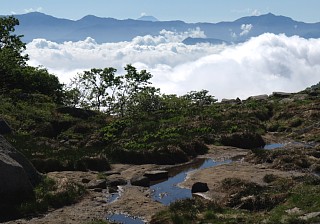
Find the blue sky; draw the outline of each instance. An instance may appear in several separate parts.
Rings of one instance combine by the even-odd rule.
[[[260,14],[264,14],[270,12],[275,14],[288,16],[298,21],[311,22],[320,22],[320,0],[222,0],[129,0],[1,0],[0,15],[21,14],[32,11],[38,11],[61,18],[75,19],[79,19],[88,14],[95,15],[101,17],[111,17],[119,19],[138,18],[143,14],[156,16],[159,20],[183,20],[187,22],[208,22],[231,21],[244,16]]]

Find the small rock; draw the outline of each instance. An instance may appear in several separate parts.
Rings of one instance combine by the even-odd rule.
[[[125,185],[127,184],[127,181],[124,179],[120,177],[116,177],[118,178],[109,179],[108,181],[108,185],[113,187]]]
[[[87,183],[91,182],[90,181],[90,179],[84,178],[82,178],[81,182],[86,184]]]
[[[197,182],[192,185],[192,189],[191,191],[192,193],[205,192],[209,191],[209,189],[207,183]]]
[[[148,178],[144,176],[139,176],[141,177],[137,176],[139,177],[133,177],[130,181],[132,185],[137,186],[148,187],[150,186],[150,182],[149,178]]]
[[[89,182],[87,186],[88,189],[92,189],[99,188],[106,189],[106,180],[93,180]]]

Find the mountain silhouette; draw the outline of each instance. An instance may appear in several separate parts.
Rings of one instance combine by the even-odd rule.
[[[152,16],[142,16],[136,20],[146,21],[150,21],[155,22],[160,21],[158,19]]]
[[[108,42],[131,41],[135,36],[154,35],[158,35],[161,30],[166,30],[178,32],[184,32],[191,29],[200,28],[205,34],[207,38],[189,39],[185,41],[189,44],[195,44],[197,41],[202,42],[222,43],[241,42],[245,41],[252,37],[260,35],[267,32],[278,34],[282,33],[291,36],[295,35],[306,38],[320,38],[320,23],[307,23],[295,21],[288,17],[275,15],[270,13],[265,15],[244,17],[231,22],[207,23],[186,23],[182,21],[157,21],[156,18],[149,16],[143,16],[136,20],[131,19],[121,20],[110,18],[103,18],[89,15],[75,21],[66,19],[58,18],[38,12],[24,14],[14,16],[20,20],[20,26],[16,27],[16,33],[24,35],[23,40],[28,43],[36,38],[41,38],[60,43],[66,41],[76,41],[83,40],[88,37],[95,39],[99,43]]]

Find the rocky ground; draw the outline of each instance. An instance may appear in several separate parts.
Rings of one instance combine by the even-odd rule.
[[[27,220],[26,219],[7,222],[8,224],[29,223],[50,223],[54,224],[63,223],[68,223],[72,224],[79,223],[89,223],[93,220],[98,220],[105,219],[108,214],[117,213],[129,214],[141,218],[147,222],[151,220],[151,216],[163,208],[165,206],[152,200],[150,188],[133,186],[126,184],[132,178],[136,176],[141,176],[147,171],[163,169],[168,169],[168,166],[155,165],[151,164],[145,165],[137,165],[115,164],[112,167],[112,173],[109,172],[106,178],[109,182],[122,182],[120,199],[108,204],[107,199],[109,194],[106,189],[102,189],[98,186],[92,187],[79,203],[59,209],[51,211],[47,214]],[[284,171],[272,168],[266,164],[254,164],[246,162],[242,158],[248,154],[248,150],[231,147],[221,146],[210,146],[209,153],[200,157],[211,158],[217,161],[233,158],[238,158],[233,163],[200,170],[189,174],[185,182],[181,183],[181,187],[191,188],[193,183],[198,182],[202,182],[207,183],[210,190],[201,196],[218,201],[223,201],[226,194],[220,186],[220,184],[224,178],[237,178],[262,185],[266,183],[262,180],[266,174],[272,174],[281,177],[290,177],[303,175],[303,173],[295,171]],[[96,172],[52,172],[47,174],[61,183],[70,181],[88,186],[98,181],[102,177]],[[275,136],[270,135],[266,137],[267,142],[271,142],[280,141]]]

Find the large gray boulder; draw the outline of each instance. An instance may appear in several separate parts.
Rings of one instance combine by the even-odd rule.
[[[8,123],[4,120],[0,118],[0,132],[1,136],[3,134],[9,134],[13,131],[12,130]]]
[[[33,197],[33,189],[36,184],[38,184],[41,179],[41,176],[27,159],[11,145],[8,143],[4,137],[0,135],[0,200],[0,214],[3,212],[8,211],[20,203]]]

